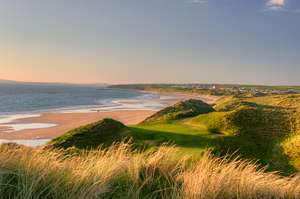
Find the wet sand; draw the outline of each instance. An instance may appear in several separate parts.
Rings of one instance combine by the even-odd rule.
[[[50,123],[57,124],[57,126],[49,128],[39,129],[31,129],[12,132],[7,132],[8,129],[0,128],[0,138],[9,140],[28,139],[48,139],[56,137],[63,134],[68,131],[81,126],[94,122],[98,121],[104,118],[112,118],[120,121],[128,125],[137,124],[154,113],[154,111],[135,110],[133,111],[121,111],[105,112],[83,113],[45,113],[38,117],[27,118],[18,120],[13,123]]]

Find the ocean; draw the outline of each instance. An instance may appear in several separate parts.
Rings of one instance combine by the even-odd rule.
[[[80,86],[53,84],[6,84],[0,83],[0,115],[9,115],[31,113],[66,111],[84,111],[82,112],[90,111],[134,109],[158,109],[162,107],[162,104],[155,100],[161,98],[158,95],[146,93],[134,90],[129,90],[90,86]]]

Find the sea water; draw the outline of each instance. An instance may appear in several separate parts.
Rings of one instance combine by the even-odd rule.
[[[80,86],[57,84],[6,84],[0,83],[0,115],[14,115],[18,114],[57,111],[69,111],[99,109],[111,110],[112,109],[159,109],[162,105],[156,102],[152,100],[160,96],[152,94],[146,94],[142,92],[134,90],[114,89],[104,87],[88,86]]]

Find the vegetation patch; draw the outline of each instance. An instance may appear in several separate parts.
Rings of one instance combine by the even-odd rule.
[[[102,145],[104,146],[108,146],[115,142],[123,140],[126,137],[130,136],[129,130],[125,125],[118,121],[111,119],[103,119],[101,121],[81,127],[75,129],[70,131],[65,134],[54,139],[48,144],[48,147],[62,148],[66,149],[67,148],[73,147],[77,149],[89,149],[96,148]]]
[[[279,170],[288,173],[296,172],[290,164],[287,153],[285,153],[281,143],[284,138],[290,135],[291,129],[291,116],[290,112],[287,108],[270,103],[260,104],[255,102],[258,100],[262,100],[260,96],[259,98],[235,98],[216,105],[218,109],[223,111],[200,115],[185,121],[186,125],[191,125],[197,127],[206,126],[207,130],[213,133],[224,135],[216,138],[217,142],[215,142],[214,151],[215,155],[223,155],[229,153],[234,153],[239,156],[245,158],[256,160],[265,165],[268,165],[269,170]],[[277,101],[276,97],[273,101]]]
[[[144,124],[149,123],[155,123],[166,122],[196,116],[200,114],[203,114],[213,112],[214,110],[211,106],[204,102],[200,100],[191,99],[189,100],[183,101],[175,104],[175,105],[168,107],[156,113],[148,118],[143,122]]]

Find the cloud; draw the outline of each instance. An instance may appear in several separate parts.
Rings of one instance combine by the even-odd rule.
[[[208,0],[192,0],[191,2],[195,4],[207,4],[208,2]]]
[[[268,0],[266,3],[266,8],[269,10],[283,10],[285,6],[287,1],[285,0]]]
[[[270,6],[284,6],[286,2],[285,0],[270,0],[266,3]]]

